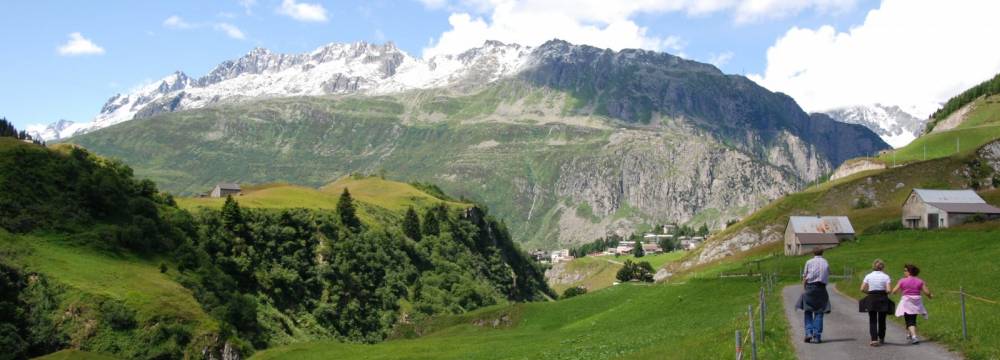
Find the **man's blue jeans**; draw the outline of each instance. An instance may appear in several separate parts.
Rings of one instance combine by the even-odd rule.
[[[805,333],[807,337],[811,337],[817,339],[821,338],[823,327],[823,321],[824,313],[820,312],[805,311],[804,322],[805,329]]]

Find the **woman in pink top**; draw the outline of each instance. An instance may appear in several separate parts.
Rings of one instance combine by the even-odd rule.
[[[915,344],[919,343],[916,330],[916,321],[917,315],[923,315],[927,318],[927,312],[922,302],[921,294],[926,294],[928,299],[933,298],[932,294],[922,279],[917,276],[921,270],[912,264],[905,264],[904,271],[905,278],[899,281],[892,291],[893,294],[900,292],[903,294],[895,311],[897,317],[903,316],[909,333],[907,337],[911,344]]]

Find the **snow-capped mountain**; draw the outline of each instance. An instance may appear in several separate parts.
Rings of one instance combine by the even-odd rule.
[[[825,113],[834,119],[841,122],[864,125],[876,133],[887,143],[896,148],[905,146],[921,134],[924,128],[926,121],[915,116],[894,105],[886,105],[876,104],[853,106],[831,110]]]
[[[375,95],[446,86],[474,86],[488,83],[517,72],[526,62],[531,51],[530,47],[487,40],[482,46],[454,55],[442,55],[424,59],[413,57],[398,48],[391,42],[380,45],[358,42],[348,44],[332,43],[305,54],[278,54],[263,48],[256,48],[240,58],[223,62],[203,77],[194,79],[179,71],[127,94],[118,94],[110,98],[91,122],[66,125],[51,124],[47,127],[35,126],[36,131],[46,140],[59,139],[95,130],[136,118],[147,117],[166,112],[197,108],[217,103],[242,101],[257,98],[314,95],[358,93]]]
[[[52,140],[56,140],[68,137],[79,131],[84,127],[72,121],[66,120],[63,119],[48,125],[31,125],[26,128],[26,131],[35,139],[42,139],[47,141]]]

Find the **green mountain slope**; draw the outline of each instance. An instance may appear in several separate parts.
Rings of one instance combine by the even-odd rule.
[[[310,340],[335,339],[357,342],[378,342],[399,324],[443,314],[461,314],[485,306],[543,299],[554,294],[545,285],[541,270],[514,244],[504,226],[475,205],[450,201],[433,186],[403,184],[375,178],[345,178],[320,190],[291,186],[274,186],[257,189],[272,196],[247,196],[265,207],[242,208],[230,198],[220,208],[194,205],[193,213],[177,208],[172,197],[158,192],[153,182],[133,180],[129,167],[66,145],[53,149],[0,137],[0,213],[0,321],[0,343],[15,360],[69,348],[130,358],[220,358],[223,353],[248,355],[258,349]],[[322,206],[329,203],[330,192],[338,192],[334,209],[281,207],[291,196],[310,197]],[[347,191],[357,188],[360,200],[355,202]],[[414,206],[422,215],[407,211]]]
[[[256,355],[253,359],[501,359],[524,358],[547,359],[602,359],[617,358],[640,359],[717,359],[731,356],[733,330],[747,326],[743,317],[747,305],[755,302],[759,285],[758,281],[743,279],[729,280],[695,280],[682,285],[662,285],[648,286],[625,284],[577,297],[552,303],[532,303],[508,307],[487,309],[464,316],[438,319],[426,328],[423,336],[413,339],[397,339],[374,345],[360,345],[329,342],[306,343],[264,351]],[[766,334],[772,340],[760,351],[773,359],[793,359],[783,326],[776,326]],[[783,324],[780,312],[772,312],[768,320],[773,324]]]
[[[660,53],[635,50],[616,52],[554,41],[539,47],[528,70],[511,77],[469,88],[419,90],[384,96],[341,96],[255,100],[133,120],[68,140],[106,156],[121,159],[171,192],[188,195],[205,192],[218,182],[266,183],[283,182],[318,187],[352,173],[382,174],[391,179],[439,184],[446,192],[485,204],[508,222],[516,239],[530,247],[549,247],[586,242],[613,232],[626,233],[643,224],[698,220],[716,227],[826,174],[846,159],[888,148],[877,136],[861,126],[842,124],[825,117],[810,117],[785,95],[773,93],[742,77],[726,75],[711,66]]]

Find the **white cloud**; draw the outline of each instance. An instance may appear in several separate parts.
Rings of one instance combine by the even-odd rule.
[[[176,15],[172,15],[163,21],[163,26],[168,28],[177,29],[189,29],[195,27],[195,25],[189,23],[180,17]]]
[[[845,32],[826,25],[815,29],[792,28],[768,49],[765,74],[749,76],[755,81],[772,90],[789,94],[808,111],[821,111],[844,106],[873,103],[900,105],[921,117],[927,116],[937,105],[967,88],[989,78],[1000,71],[1000,47],[994,45],[1000,36],[1000,27],[985,25],[995,23],[995,16],[1000,13],[1000,2],[971,0],[937,1],[884,0],[879,9],[868,12],[864,23]]]
[[[296,20],[306,22],[324,22],[328,20],[326,10],[321,4],[305,3],[299,3],[294,0],[283,0],[277,11],[280,14],[288,16]]]
[[[707,61],[711,64],[718,68],[720,68],[729,62],[734,57],[734,53],[731,51],[727,51],[722,53],[710,55],[709,59]]]
[[[244,34],[239,28],[234,25],[227,23],[218,23],[214,25],[213,24],[213,28],[218,31],[224,32],[228,36],[232,38],[241,40],[245,38]]]
[[[614,49],[637,48],[676,52],[683,56],[683,43],[679,37],[652,35],[647,28],[636,23],[634,16],[645,13],[683,12],[694,16],[723,11],[732,12],[733,21],[739,23],[792,15],[810,9],[818,11],[841,11],[854,6],[856,0],[649,0],[624,1],[586,0],[419,0],[426,8],[450,10],[449,21],[451,28],[440,35],[431,45],[424,49],[425,56],[462,51],[481,44],[486,40],[498,40],[536,46],[555,37],[572,42]]]
[[[256,4],[256,0],[237,0],[241,7],[243,7],[246,14],[248,15],[252,15],[252,9],[255,5]]]
[[[69,41],[57,48],[57,52],[61,55],[65,56],[88,55],[95,55],[104,54],[105,50],[90,40],[82,36],[81,32],[74,32],[69,35]]]
[[[223,22],[213,23],[190,23],[178,16],[174,15],[169,17],[163,21],[163,26],[169,28],[183,30],[210,27],[215,30],[221,32],[234,39],[240,40],[245,39],[245,34],[237,26],[230,23]]]

